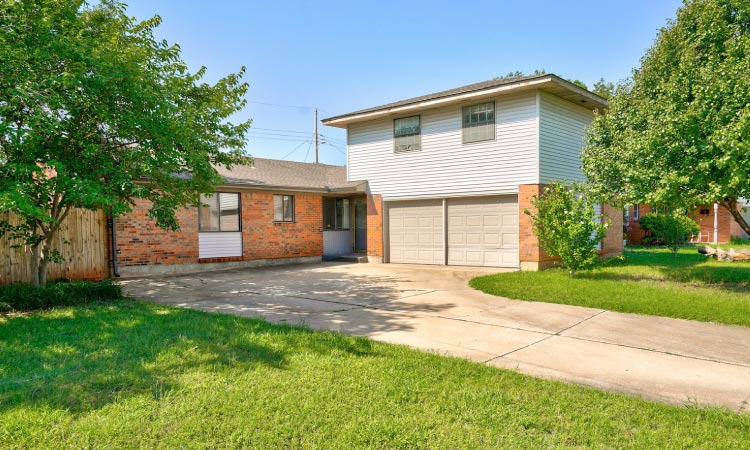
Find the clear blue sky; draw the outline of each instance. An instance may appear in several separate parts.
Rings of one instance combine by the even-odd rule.
[[[566,78],[579,79],[590,85],[602,77],[612,81],[627,78],[666,20],[675,16],[680,0],[474,1],[370,1],[237,1],[125,0],[129,4],[128,13],[142,20],[158,13],[164,20],[156,35],[181,46],[184,58],[193,70],[206,65],[208,82],[246,66],[249,85],[247,109],[239,116],[254,119],[247,149],[252,156],[312,161],[310,145],[314,120],[312,107],[319,107],[321,118],[489,79],[517,70],[529,72],[539,68]],[[321,163],[344,165],[345,131],[321,126],[319,132],[330,138],[331,145],[321,145]]]

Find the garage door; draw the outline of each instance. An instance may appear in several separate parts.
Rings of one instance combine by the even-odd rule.
[[[388,202],[388,222],[390,262],[395,263],[444,264],[443,233],[443,205],[442,200],[427,200],[421,201]]]
[[[517,196],[509,196],[482,198],[448,199],[448,265],[454,265],[505,267],[518,267],[518,209]]]

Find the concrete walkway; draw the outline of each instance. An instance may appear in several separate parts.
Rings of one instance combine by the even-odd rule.
[[[423,266],[325,263],[321,264],[235,270],[148,279],[123,280],[126,292],[136,297],[165,304],[250,317],[262,317],[272,322],[304,324],[316,329],[331,330],[466,358],[536,376],[570,382],[676,404],[717,405],[740,411],[750,411],[750,328],[726,326],[690,321],[620,313],[573,306],[518,301],[487,295],[469,288],[467,283],[472,277],[497,271],[488,269]]]

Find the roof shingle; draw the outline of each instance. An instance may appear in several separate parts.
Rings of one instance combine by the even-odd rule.
[[[364,182],[347,182],[346,167],[322,164],[305,163],[261,158],[253,158],[253,165],[236,165],[230,170],[222,166],[217,167],[217,171],[224,179],[227,184],[249,187],[289,188],[298,189],[307,189],[320,191],[354,190]]]

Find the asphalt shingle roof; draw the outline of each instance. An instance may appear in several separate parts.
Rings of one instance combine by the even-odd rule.
[[[347,182],[346,167],[322,164],[305,163],[261,158],[253,158],[253,165],[234,165],[230,171],[225,167],[217,167],[217,170],[227,184],[251,187],[266,187],[304,189],[320,191],[353,190],[364,182]]]
[[[482,90],[522,81],[553,76],[552,74],[545,74],[543,75],[533,75],[517,77],[499,78],[480,82],[442,91],[411,98],[360,110],[324,119],[324,122],[338,119],[344,117],[372,112],[378,111],[430,100]]]

